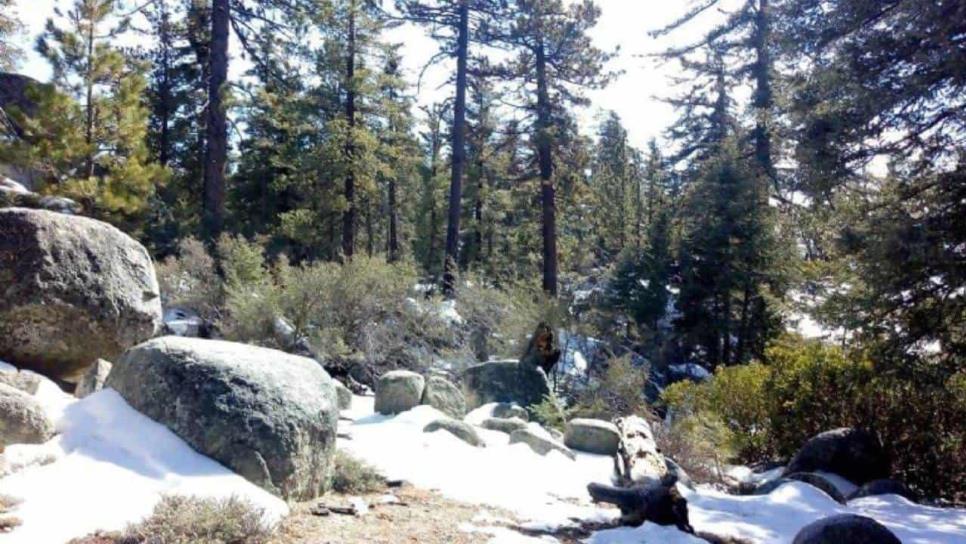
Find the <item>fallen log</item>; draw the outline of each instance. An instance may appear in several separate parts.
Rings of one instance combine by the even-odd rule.
[[[593,483],[588,485],[588,491],[594,501],[617,505],[621,511],[623,524],[637,526],[647,521],[666,526],[673,525],[683,531],[694,535],[694,530],[689,521],[687,505],[687,501],[672,482],[668,485],[661,483],[648,487],[623,488],[601,484]]]

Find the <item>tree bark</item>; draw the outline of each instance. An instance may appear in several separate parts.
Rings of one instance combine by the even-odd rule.
[[[536,49],[537,95],[537,142],[541,189],[543,253],[543,288],[546,293],[555,297],[558,292],[558,267],[555,192],[553,180],[552,145],[550,130],[551,124],[551,108],[547,77],[545,50],[542,42]]]
[[[354,144],[353,140],[354,136],[356,107],[355,102],[356,98],[355,81],[356,32],[355,25],[356,18],[355,9],[355,1],[349,2],[348,39],[346,62],[346,95],[345,114],[348,126],[348,132],[344,151],[346,163],[348,167],[344,185],[344,197],[346,201],[346,208],[343,213],[342,246],[344,259],[351,259],[354,253],[355,245],[356,207],[355,197]]]
[[[388,190],[389,221],[388,230],[388,262],[395,262],[399,260],[398,223],[397,196],[396,180],[392,177],[389,181]]]
[[[205,237],[210,241],[214,241],[224,228],[225,194],[225,182],[227,155],[227,117],[222,98],[224,87],[227,81],[229,28],[229,0],[213,0],[211,14],[212,29],[209,62],[208,100],[206,134],[206,148],[203,176],[203,220]]]
[[[465,145],[465,129],[468,45],[469,39],[469,9],[468,0],[461,0],[459,7],[459,21],[458,25],[456,91],[452,132],[452,163],[444,269],[443,284],[444,296],[451,299],[455,296],[456,271],[459,254],[459,238],[462,192],[462,180],[464,175],[466,154]]]

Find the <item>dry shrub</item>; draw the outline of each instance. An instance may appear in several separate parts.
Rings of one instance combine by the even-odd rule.
[[[148,518],[127,528],[116,540],[117,544],[261,544],[268,541],[271,531],[263,522],[263,512],[245,501],[235,497],[216,499],[181,496],[165,496]]]
[[[329,488],[338,493],[347,494],[358,494],[373,493],[384,489],[386,484],[385,478],[371,466],[362,462],[343,451],[337,450],[334,459],[334,465]]]

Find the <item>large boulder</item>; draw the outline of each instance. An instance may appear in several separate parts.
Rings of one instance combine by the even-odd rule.
[[[858,486],[876,479],[888,478],[890,472],[888,460],[883,449],[875,436],[867,431],[850,428],[840,428],[821,433],[807,441],[791,461],[784,471],[784,475],[802,472],[813,472],[818,471],[829,472],[842,476]]]
[[[375,394],[375,412],[386,415],[393,415],[410,410],[420,404],[425,386],[425,379],[420,375],[411,371],[397,370],[388,372],[381,376],[376,383]]]
[[[58,379],[76,379],[80,372],[99,358],[112,360],[129,347],[153,336],[160,326],[161,308],[158,285],[151,259],[143,246],[119,230],[105,223],[87,218],[63,215],[47,211],[10,208],[0,210],[0,357],[19,367],[33,370]]]
[[[99,358],[95,363],[88,368],[80,379],[74,392],[76,397],[83,398],[92,394],[102,389],[113,366],[112,363]]]
[[[0,450],[11,444],[42,444],[54,436],[55,428],[43,408],[35,398],[26,392],[4,384],[0,384]]]
[[[543,370],[534,366],[522,365],[516,361],[491,361],[474,365],[467,368],[463,377],[463,382],[466,401],[469,408],[475,408],[492,402],[507,403],[515,403],[523,407],[527,407],[540,403],[551,394],[548,380]]]
[[[340,382],[336,380],[333,380],[336,390],[338,406],[339,410],[346,410],[350,409],[352,405],[353,395],[350,389]]]
[[[848,500],[880,495],[885,495],[889,494],[901,496],[913,502],[917,500],[915,493],[902,483],[898,481],[890,479],[881,479],[868,482],[858,488],[848,496]]]
[[[576,418],[567,423],[564,435],[564,442],[566,446],[574,450],[603,455],[613,455],[617,453],[620,439],[619,431],[616,425],[607,421],[592,419]]]
[[[437,376],[427,378],[421,403],[435,408],[449,416],[455,418],[462,418],[466,413],[466,403],[463,395],[460,389],[444,378]]]
[[[472,426],[462,421],[446,418],[434,420],[424,427],[424,432],[430,433],[442,430],[452,434],[464,442],[476,447],[484,447],[485,443]]]
[[[514,431],[510,435],[510,444],[523,443],[529,446],[531,450],[541,455],[546,455],[552,451],[558,452],[571,459],[576,459],[574,452],[558,441],[554,439],[551,435],[544,430],[530,425],[528,427]]]
[[[841,514],[818,520],[802,528],[791,543],[794,544],[901,544],[900,540],[888,529],[876,521],[870,518],[853,514]]]
[[[152,340],[128,350],[115,364],[105,386],[117,390],[132,407],[167,427],[198,451],[218,461],[247,479],[272,493],[288,499],[308,499],[322,494],[326,487],[335,446],[338,411],[335,387],[327,373],[313,360],[269,349],[222,341],[169,336]]]

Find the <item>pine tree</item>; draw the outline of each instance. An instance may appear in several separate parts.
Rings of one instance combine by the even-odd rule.
[[[64,124],[59,141],[50,141],[51,134],[34,133],[27,138],[42,154],[44,145],[59,148],[60,163],[47,179],[50,189],[75,198],[94,216],[127,225],[132,229],[138,226],[152,196],[165,177],[165,169],[152,162],[146,139],[148,112],[141,101],[146,85],[141,65],[112,45],[112,39],[128,29],[124,18],[117,25],[110,23],[116,15],[114,0],[78,0],[65,17],[66,26],[60,26],[48,19],[46,30],[38,41],[38,50],[53,66],[54,85],[80,104],[78,111],[53,98],[42,105],[53,109],[39,112],[35,117]],[[68,112],[67,116],[55,121],[52,116]],[[35,139],[49,139],[41,143]]]
[[[616,113],[611,112],[600,126],[593,167],[592,179],[597,237],[597,247],[608,261],[632,244],[632,240],[639,235],[635,224],[641,211],[642,192],[635,162],[635,152],[629,144],[627,132]]]
[[[534,93],[528,97],[534,117],[531,138],[536,150],[539,175],[542,227],[542,265],[543,289],[554,297],[558,291],[558,234],[553,151],[560,128],[557,124],[557,110],[586,101],[579,93],[581,88],[602,86],[608,79],[601,73],[609,55],[595,47],[587,33],[595,26],[601,11],[591,0],[585,0],[566,5],[560,0],[517,0],[512,6],[518,16],[503,28],[491,30],[493,40],[506,44],[517,52],[517,58],[507,66],[506,77],[533,83]]]

